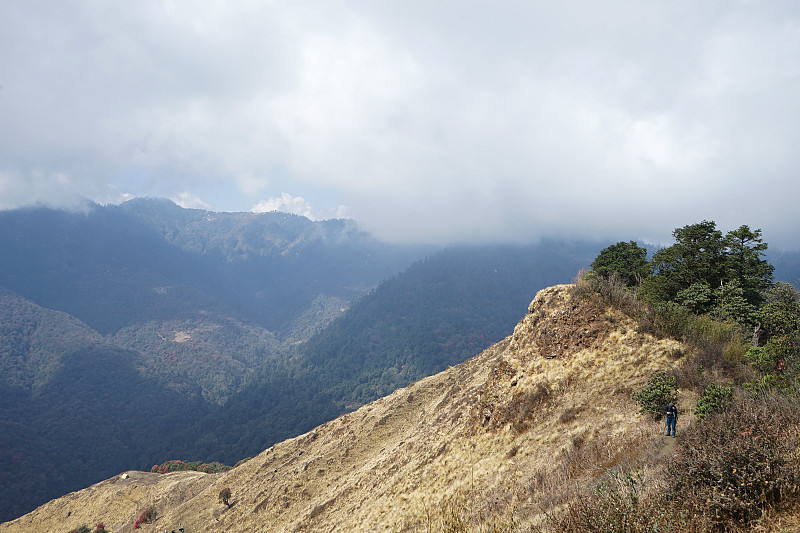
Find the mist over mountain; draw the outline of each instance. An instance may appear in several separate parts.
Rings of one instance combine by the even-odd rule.
[[[318,296],[349,299],[398,271],[426,253],[423,248],[387,246],[358,231],[350,221],[312,222],[300,216],[281,213],[219,213],[184,209],[165,199],[136,199],[117,206],[92,206],[84,213],[35,208],[0,212],[0,248],[8,259],[0,267],[0,284],[45,306],[70,313],[105,335],[143,320],[195,316],[202,310],[244,317],[271,330],[286,331]]]

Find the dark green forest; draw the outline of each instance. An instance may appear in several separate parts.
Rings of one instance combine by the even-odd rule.
[[[88,484],[114,475],[129,465],[147,461],[152,454],[151,443],[174,430],[203,407],[200,401],[172,390],[158,380],[140,372],[141,357],[138,353],[116,347],[69,315],[41,308],[20,297],[4,292],[0,296],[0,426],[3,430],[0,440],[0,497],[5,520],[26,512],[34,505],[74,489],[77,483]]]

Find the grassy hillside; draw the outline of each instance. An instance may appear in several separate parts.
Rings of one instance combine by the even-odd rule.
[[[73,512],[58,528],[100,521],[118,531],[129,531],[144,507],[155,506],[159,517],[149,530],[174,529],[180,523],[188,531],[266,531],[309,530],[354,531],[373,529],[396,531],[443,530],[455,520],[489,520],[536,524],[543,519],[542,509],[554,508],[569,499],[573,486],[598,474],[581,466],[591,461],[608,468],[642,460],[661,446],[660,428],[640,416],[629,394],[644,383],[649,372],[673,364],[682,352],[680,344],[637,333],[633,320],[597,301],[572,305],[567,286],[542,291],[513,335],[475,358],[405,388],[301,436],[273,446],[246,463],[224,474],[148,476],[146,484],[114,479],[49,504],[14,522],[4,525],[2,531],[21,531],[33,524],[46,528],[67,511]],[[552,338],[568,338],[560,357],[549,359]],[[227,486],[232,491],[232,508],[218,503],[217,494]]]

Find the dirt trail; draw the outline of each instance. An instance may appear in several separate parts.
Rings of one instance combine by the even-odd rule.
[[[677,440],[675,437],[667,436],[662,436],[661,446],[658,455],[660,457],[674,454]]]

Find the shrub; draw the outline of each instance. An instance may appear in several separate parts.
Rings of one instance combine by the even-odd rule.
[[[226,487],[221,490],[219,494],[219,502],[225,504],[229,508],[231,507],[230,500],[232,494],[230,488]]]
[[[754,396],[760,396],[779,389],[779,382],[775,374],[770,373],[754,379],[749,382],[742,384],[743,388],[749,392]]]
[[[682,339],[686,337],[685,333],[690,330],[696,316],[686,307],[673,302],[666,302],[655,304],[652,319],[652,325],[654,332],[661,336],[665,336],[677,339]]]
[[[723,352],[723,358],[730,366],[740,365],[746,361],[746,352],[748,351],[749,345],[742,339],[741,341],[737,342],[732,341],[727,343],[724,347]]]
[[[753,347],[748,350],[746,354],[747,359],[759,372],[768,373],[774,370],[775,363],[771,352],[764,347]]]
[[[78,528],[72,530],[68,533],[107,533],[103,522],[99,522],[95,527],[93,532],[87,525],[83,525]]]
[[[150,471],[153,473],[165,474],[177,471],[197,471],[207,473],[216,473],[228,471],[231,467],[218,462],[213,462],[207,463],[195,461],[170,460],[158,465],[153,465]]]
[[[572,295],[578,298],[587,298],[592,296],[598,292],[597,285],[598,282],[597,277],[594,273],[582,268],[573,279],[573,285],[570,290]]]
[[[656,419],[660,419],[664,406],[677,401],[677,380],[675,376],[670,374],[665,371],[660,371],[653,374],[649,379],[646,387],[639,391],[632,394],[632,398],[640,405],[642,414],[650,413],[654,415]]]
[[[139,529],[142,523],[150,523],[156,519],[157,513],[154,508],[149,508],[144,511],[136,521],[134,525],[134,529]]]
[[[670,476],[668,492],[683,502],[693,512],[704,515],[719,528],[726,528],[733,524],[746,526],[760,516],[763,508],[789,506],[797,502],[800,496],[800,464],[796,459],[796,451],[800,445],[800,411],[797,399],[773,396],[756,399],[746,397],[732,400],[728,410],[691,427],[684,433],[679,453],[669,467]]]
[[[713,414],[721,412],[726,409],[732,398],[733,394],[733,387],[714,384],[713,383],[705,387],[704,396],[697,401],[695,413],[698,419],[702,421],[707,417]]]
[[[638,475],[631,473],[622,474],[610,471],[606,477],[592,489],[570,500],[563,512],[551,520],[551,530],[556,533],[583,533],[587,532],[610,533],[647,533],[654,532],[667,533],[702,532],[710,530],[702,516],[696,516],[686,510],[675,509],[670,503],[662,501],[661,493],[649,490]]]
[[[758,393],[772,389],[791,390],[796,386],[800,369],[800,338],[795,334],[776,336],[769,339],[763,347],[752,347],[746,352],[746,357],[752,366],[762,374],[759,378],[745,385],[749,390]]]

